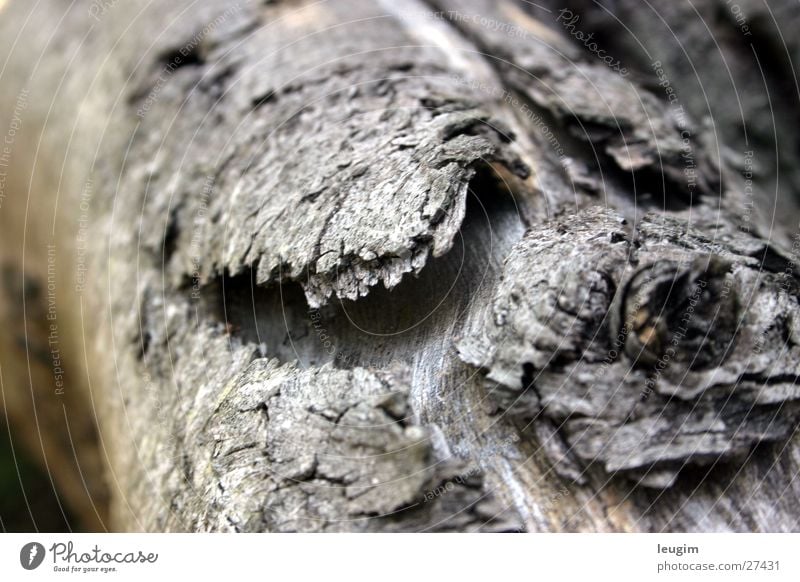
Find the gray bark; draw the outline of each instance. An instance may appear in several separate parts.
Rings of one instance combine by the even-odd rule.
[[[21,426],[32,408],[50,412],[37,447],[45,460],[63,459],[68,427],[80,425],[88,443],[67,454],[75,465],[51,470],[74,504],[109,528],[156,531],[797,531],[798,386],[797,156],[792,126],[772,122],[781,111],[796,116],[796,93],[773,94],[795,76],[790,64],[763,77],[763,89],[728,91],[714,58],[735,55],[738,73],[751,88],[760,68],[753,62],[780,30],[763,7],[749,4],[754,40],[746,39],[722,0],[664,8],[664,22],[642,3],[571,3],[572,30],[559,4],[479,0],[303,2],[126,2],[75,6],[53,0],[41,6],[10,0],[2,19],[4,111],[11,111],[23,88],[28,96],[0,218],[8,235],[6,317],[22,330],[22,342],[2,344],[3,369],[34,401],[6,407]],[[597,29],[597,45],[625,64],[627,76],[602,61],[573,32]],[[54,390],[51,324],[55,324],[68,380],[65,391]],[[28,365],[34,342],[45,342],[44,355]],[[778,45],[795,55],[797,40]]]

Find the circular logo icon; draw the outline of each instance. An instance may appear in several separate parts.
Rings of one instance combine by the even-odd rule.
[[[45,549],[43,545],[37,542],[30,542],[23,546],[20,552],[20,562],[23,568],[27,570],[32,570],[41,565],[45,557]]]

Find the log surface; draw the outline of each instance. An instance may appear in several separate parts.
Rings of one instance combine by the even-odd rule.
[[[289,2],[111,2],[99,13],[54,0],[37,7],[13,0],[3,8],[3,102],[9,112],[22,89],[29,92],[23,133],[14,145],[15,168],[0,215],[12,243],[5,249],[7,318],[29,339],[21,345],[2,344],[3,374],[27,386],[35,374],[47,380],[31,402],[5,406],[22,423],[31,406],[56,418],[40,431],[43,458],[55,457],[71,423],[82,426],[88,442],[72,466],[53,471],[83,510],[107,493],[111,509],[93,508],[98,522],[115,529],[158,531],[797,531],[800,309],[798,305],[796,148],[774,149],[788,131],[766,122],[797,103],[785,92],[766,115],[758,89],[742,93],[742,109],[734,109],[719,69],[701,57],[717,39],[720,55],[735,55],[749,84],[777,23],[753,4],[753,40],[743,38],[735,20],[717,17],[707,29],[701,16],[728,10],[722,0],[695,2],[700,13],[688,19],[684,7],[664,7],[664,20],[692,42],[687,53],[643,3],[528,2],[478,0]],[[67,396],[52,394],[50,353],[23,367],[8,363],[47,338],[47,295],[26,296],[34,282],[48,289],[48,244],[57,248],[51,272],[64,364],[71,376]],[[625,65],[625,75],[580,42],[574,31],[617,30],[614,10],[630,31],[597,36],[597,44]],[[765,91],[786,86],[789,68],[764,76]],[[17,35],[27,35],[30,51],[11,48]],[[788,179],[776,197],[776,164]],[[797,55],[796,39],[780,46]],[[709,101],[697,79],[713,87]],[[106,469],[87,467],[99,457]]]

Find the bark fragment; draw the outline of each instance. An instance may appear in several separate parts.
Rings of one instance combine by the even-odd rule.
[[[599,462],[610,472],[627,474],[649,486],[671,486],[683,465],[716,463],[721,458],[743,457],[757,443],[788,438],[798,421],[798,351],[794,321],[798,319],[798,281],[788,261],[770,271],[745,252],[755,242],[750,235],[717,238],[719,233],[691,227],[674,218],[647,216],[630,237],[622,226],[622,219],[611,211],[594,209],[530,231],[509,256],[481,335],[463,340],[458,349],[463,360],[486,370],[487,386],[509,412],[528,421],[544,416],[557,424],[573,455],[585,462]]]

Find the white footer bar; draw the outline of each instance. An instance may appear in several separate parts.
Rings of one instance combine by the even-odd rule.
[[[388,534],[366,535],[321,534],[0,534],[0,580],[146,580],[151,575],[163,580],[168,576],[202,575],[202,580],[239,581],[246,575],[259,574],[266,580],[336,580],[380,582],[442,579],[459,580],[579,580],[611,579],[616,581],[681,580],[800,580],[800,534]]]

